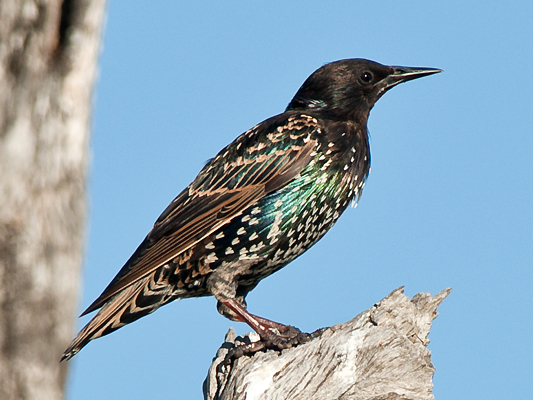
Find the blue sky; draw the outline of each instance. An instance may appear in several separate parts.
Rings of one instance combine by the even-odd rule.
[[[144,2],[110,1],[93,116],[88,239],[80,311],[90,304],[112,279],[149,230],[162,210],[196,175],[206,161],[247,128],[283,110],[303,81],[323,63],[345,58],[368,58],[385,64],[442,68],[444,73],[400,85],[381,98],[370,115],[372,170],[358,208],[349,208],[323,240],[290,265],[260,283],[247,298],[250,312],[309,331],[347,321],[403,284],[409,297],[419,292],[436,292],[451,286],[454,290],[441,306],[430,335],[432,360],[436,369],[434,394],[437,399],[529,399],[533,390],[532,302],[533,224],[531,200],[533,196],[532,29],[533,7],[531,2],[387,1],[360,2],[276,1],[260,4],[242,1]],[[70,400],[125,398],[198,399],[210,362],[230,325],[243,334],[250,328],[218,315],[214,298],[177,301],[106,337],[92,342],[71,361],[68,394]]]

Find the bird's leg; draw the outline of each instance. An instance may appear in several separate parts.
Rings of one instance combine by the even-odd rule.
[[[308,340],[305,340],[305,342],[318,337],[327,329],[323,328],[318,329],[311,333],[302,333],[299,329],[295,327],[290,325],[286,325],[263,318],[252,314],[249,314],[271,330],[277,331],[281,337],[285,337],[292,338],[296,335],[305,335]],[[297,344],[303,343],[302,341]]]
[[[280,336],[285,337],[290,337],[295,335],[293,334],[302,333],[299,329],[293,326],[287,325],[282,324],[274,321],[263,318],[253,314],[248,314],[269,330],[275,332],[279,333]]]
[[[238,320],[246,323],[259,334],[262,341],[243,345],[238,347],[231,353],[228,356],[237,358],[245,354],[250,354],[266,348],[272,348],[280,350],[288,348],[307,342],[320,335],[324,330],[317,330],[311,334],[303,333],[297,327],[282,324],[248,313],[247,310],[234,299],[230,299],[222,302],[227,307],[236,314]]]

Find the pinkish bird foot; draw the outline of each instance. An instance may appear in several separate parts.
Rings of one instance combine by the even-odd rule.
[[[325,329],[320,329],[310,334],[301,332],[299,329],[293,326],[281,324],[249,313],[243,306],[233,299],[230,299],[222,303],[227,307],[238,317],[235,319],[245,322],[257,332],[260,337],[259,341],[236,346],[227,355],[225,361],[226,362],[233,358],[238,358],[244,355],[251,355],[259,351],[271,349],[276,350],[281,350],[294,347],[300,344],[306,343],[321,335]]]
[[[270,329],[265,333],[260,335],[261,339],[259,341],[240,344],[236,344],[226,355],[224,363],[226,364],[232,360],[236,359],[243,356],[251,356],[257,352],[269,350],[277,350],[279,351],[300,345],[308,342],[322,335],[326,328],[319,329],[311,333],[306,333],[302,332],[296,327],[276,323],[280,327],[276,327],[277,333]],[[283,326],[282,330],[278,328]]]

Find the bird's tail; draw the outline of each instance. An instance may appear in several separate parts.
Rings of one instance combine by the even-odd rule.
[[[92,340],[108,334],[154,311],[161,306],[173,300],[170,293],[173,287],[167,286],[166,289],[154,291],[150,284],[150,278],[149,276],[134,283],[121,291],[107,301],[93,318],[77,335],[62,356],[61,361],[68,360],[75,355]]]

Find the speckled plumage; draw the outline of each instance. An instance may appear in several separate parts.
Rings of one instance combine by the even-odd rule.
[[[438,70],[389,67],[365,60],[352,59],[325,65],[308,78],[284,112],[257,125],[241,135],[207,163],[194,181],[169,205],[156,222],[153,229],[102,294],[83,314],[99,309],[97,314],[77,336],[62,358],[69,359],[91,340],[109,333],[176,299],[212,295],[219,301],[219,311],[231,319],[247,322],[264,337],[279,334],[279,325],[246,313],[244,297],[262,279],[278,270],[307,250],[329,230],[349,204],[359,197],[370,168],[370,155],[366,125],[369,111],[380,96],[391,87],[403,81],[434,73]]]

